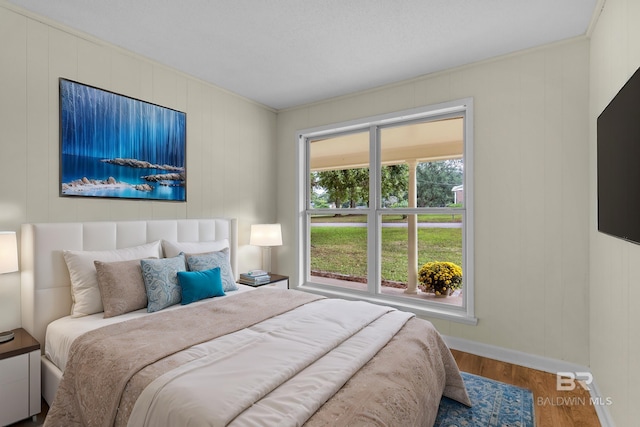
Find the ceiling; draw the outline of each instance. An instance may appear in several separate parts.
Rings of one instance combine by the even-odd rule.
[[[171,0],[8,0],[13,4],[161,63],[278,110],[367,89],[537,46],[586,34],[597,6],[603,0],[191,0],[187,1]]]

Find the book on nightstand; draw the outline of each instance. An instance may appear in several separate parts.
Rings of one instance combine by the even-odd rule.
[[[265,271],[261,270],[253,270],[247,273],[241,273],[240,276],[239,283],[251,285],[255,285],[260,284],[267,283],[271,280],[271,276]]]
[[[242,273],[241,276],[251,277],[255,277],[269,275],[268,271],[257,269],[255,270],[251,270],[246,273]]]
[[[7,331],[5,332],[0,332],[0,343],[8,341],[13,340],[15,335],[13,331]]]

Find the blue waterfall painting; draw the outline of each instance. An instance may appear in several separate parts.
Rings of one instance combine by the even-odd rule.
[[[109,197],[179,201],[186,201],[186,114],[181,112],[60,78],[61,191],[61,195],[70,196]]]

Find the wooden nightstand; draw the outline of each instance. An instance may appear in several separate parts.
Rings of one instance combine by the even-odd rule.
[[[247,285],[245,282],[245,285],[254,287],[269,286],[282,289],[288,289],[288,276],[281,275],[272,273],[269,274],[271,278],[269,282],[253,285]]]
[[[19,328],[13,331],[15,335],[14,339],[0,344],[0,425],[7,425],[30,417],[34,417],[41,412],[41,398],[40,343],[23,329]]]

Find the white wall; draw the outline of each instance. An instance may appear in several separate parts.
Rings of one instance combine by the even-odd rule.
[[[275,155],[276,115],[272,110],[100,41],[31,15],[0,1],[0,178],[0,230],[18,231],[23,222],[37,222],[174,218],[193,218],[219,216],[239,218],[240,270],[260,267],[260,248],[248,246],[249,225],[256,222],[274,222],[276,214],[274,192],[276,174]],[[188,182],[186,203],[66,198],[59,197],[59,177],[58,80],[60,76],[186,112],[187,116],[187,166]],[[20,327],[20,293],[19,272],[0,276],[0,330]]]
[[[443,334],[585,365],[589,364],[588,321],[588,212],[589,208],[588,83],[589,41],[583,38],[384,87],[281,112],[278,116],[278,219],[284,226],[283,233],[290,242],[295,237],[296,211],[296,142],[294,136],[296,130],[469,97],[474,97],[475,121],[475,269],[477,327],[430,318]],[[290,246],[277,249],[279,265],[293,275],[292,284],[300,283],[296,273],[297,255]]]
[[[601,234],[597,230],[596,120],[599,114],[627,80],[640,66],[640,3],[636,0],[607,0],[591,37],[590,72],[590,106],[589,110],[590,144],[590,342],[591,366],[602,395],[611,398],[613,402],[609,409],[617,425],[622,426],[637,425],[640,414],[640,407],[637,403],[640,397],[640,312],[637,305],[640,300],[640,246]]]

